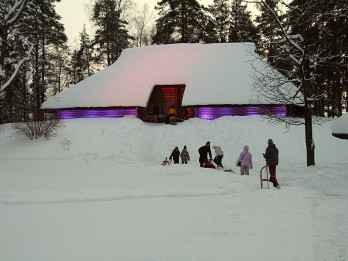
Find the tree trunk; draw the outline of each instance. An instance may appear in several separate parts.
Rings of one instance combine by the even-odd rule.
[[[181,41],[182,43],[186,43],[188,42],[187,29],[187,15],[186,4],[183,0],[181,3],[182,4],[181,13],[181,18],[182,22],[181,31],[182,37]]]
[[[34,120],[39,120],[40,118],[39,112],[40,104],[40,81],[39,62],[39,48],[38,39],[36,39],[35,44],[35,50],[34,57],[35,55],[34,68],[33,84],[34,90],[34,97],[35,101],[34,106]]]
[[[315,165],[315,146],[313,138],[312,119],[312,115],[310,106],[306,97],[305,98],[304,118],[305,120],[305,139],[306,143],[307,159],[307,166],[310,166]]]
[[[46,60],[45,43],[45,35],[43,32],[42,39],[42,59],[41,57],[42,62],[41,67],[41,72],[40,89],[40,107],[41,109],[41,104],[44,102],[45,98],[45,87],[46,89],[45,82],[45,66]],[[40,108],[39,110],[41,111]]]
[[[23,94],[22,109],[22,121],[28,122],[28,116],[27,107],[28,103],[27,96],[27,84],[26,86],[27,81],[26,77],[26,73],[24,73],[22,78],[23,84],[23,89],[22,87]]]
[[[2,42],[0,50],[0,71],[1,69],[0,76],[0,89],[2,85],[4,77],[3,78],[4,72],[5,58],[6,54],[7,44],[7,27],[6,29],[5,27],[0,29],[0,36],[2,40]]]

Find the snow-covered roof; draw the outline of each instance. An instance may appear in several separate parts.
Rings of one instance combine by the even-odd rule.
[[[333,121],[331,126],[332,132],[332,134],[341,134],[348,135],[348,113],[346,113],[339,118]]]
[[[250,43],[227,43],[225,44],[174,44],[132,48],[124,50],[118,60],[110,66],[54,96],[43,103],[42,109],[53,109],[87,107],[139,106],[146,107],[154,85],[164,85],[185,84],[186,86],[182,102],[183,106],[194,105],[231,104],[251,104],[255,93],[252,88],[253,80],[252,74],[256,74],[253,65],[260,71],[266,65],[255,57],[255,45]],[[264,101],[265,105],[272,103]]]

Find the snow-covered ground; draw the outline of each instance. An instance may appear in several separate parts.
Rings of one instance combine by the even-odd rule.
[[[136,119],[82,119],[68,120],[55,137],[31,141],[13,134],[10,125],[0,125],[0,260],[74,260],[278,260],[348,260],[348,141],[332,138],[330,122],[314,127],[314,135],[316,146],[316,167],[306,167],[304,127],[293,127],[286,133],[283,125],[270,125],[259,117],[225,117],[212,121],[192,119],[174,126],[144,123]],[[280,164],[278,168],[278,180],[282,189],[260,189],[259,172],[264,164],[263,154],[269,138],[273,139],[280,152]],[[225,153],[223,162],[226,167],[233,169],[235,173],[199,168],[197,149],[209,140],[212,145],[220,145]],[[248,145],[253,156],[254,166],[250,176],[239,176],[235,162],[244,145]],[[160,166],[161,162],[177,145],[181,151],[186,144],[192,160],[186,165]]]

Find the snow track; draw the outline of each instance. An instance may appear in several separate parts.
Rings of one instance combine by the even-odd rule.
[[[288,260],[311,261],[324,260],[337,261],[348,260],[348,202],[347,193],[348,181],[347,142],[331,137],[329,123],[314,127],[317,166],[306,168],[304,136],[303,127],[293,127],[287,133],[282,125],[269,125],[259,117],[225,117],[214,121],[191,119],[175,126],[171,125],[145,123],[135,119],[79,119],[67,121],[57,135],[49,140],[30,141],[12,134],[10,126],[0,136],[0,260],[59,260],[63,261],[108,260],[227,260]],[[280,164],[277,169],[279,183],[288,185],[279,189],[260,190],[259,171],[265,163],[262,156],[269,138],[273,139],[280,152]],[[225,154],[222,164],[233,169],[235,173],[199,168],[197,149],[209,140],[214,145],[220,145]],[[160,166],[161,161],[170,154],[176,145],[181,151],[185,144],[192,158],[188,165]],[[254,167],[249,176],[240,176],[235,162],[244,145],[249,145],[253,157]],[[69,150],[64,150],[60,143],[65,139],[72,141]]]

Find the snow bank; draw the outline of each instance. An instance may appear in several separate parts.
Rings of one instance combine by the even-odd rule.
[[[348,113],[343,114],[341,117],[337,119],[332,122],[331,129],[333,134],[348,134]]]
[[[314,138],[316,145],[316,165],[307,169],[303,126],[294,126],[287,133],[283,125],[271,125],[257,116],[245,117],[225,117],[212,121],[193,119],[174,125],[145,123],[137,119],[69,119],[55,137],[31,141],[13,134],[10,125],[0,126],[0,260],[43,260],[80,261],[89,260],[197,260],[208,261],[215,260],[228,261],[232,260],[309,261],[326,260],[339,261],[348,259],[348,206],[347,202],[348,168],[346,142],[332,137],[329,122],[314,126]],[[269,137],[273,139],[280,152],[280,165],[276,168],[281,189],[260,190],[259,171],[265,163],[261,153],[265,151]],[[235,173],[200,168],[198,162],[198,148],[208,141],[221,146],[224,152],[223,165],[233,169]],[[181,149],[186,144],[191,157],[188,165],[173,165],[164,167],[159,164],[177,146]],[[249,145],[254,164],[249,176],[240,176],[235,163],[245,144]],[[64,141],[71,141],[69,148],[63,146]]]

